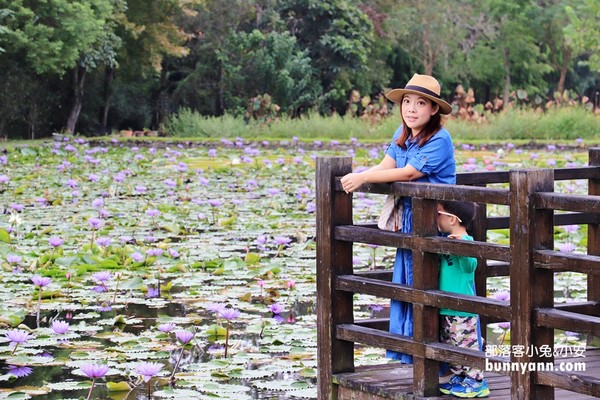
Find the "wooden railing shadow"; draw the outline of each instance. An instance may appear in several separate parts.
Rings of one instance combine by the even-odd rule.
[[[457,185],[414,183],[372,184],[361,187],[361,191],[382,194],[393,193],[413,198],[413,233],[409,234],[381,231],[373,224],[353,224],[352,196],[342,190],[339,178],[352,170],[352,159],[348,157],[317,158],[317,298],[318,334],[318,398],[322,400],[338,399],[337,385],[332,381],[335,374],[354,371],[354,343],[393,350],[414,355],[412,394],[418,397],[438,396],[438,363],[444,361],[485,368],[485,362],[506,363],[507,359],[439,343],[438,308],[446,308],[480,314],[484,322],[511,321],[511,345],[539,349],[546,346],[554,347],[554,328],[600,336],[600,147],[589,150],[589,166],[580,168],[540,169],[458,174]],[[554,399],[554,388],[560,388],[600,398],[600,379],[583,374],[554,371],[509,371],[512,399]],[[391,283],[391,272],[355,273],[353,269],[353,243],[365,243],[413,250],[413,287]],[[413,303],[414,323],[413,338],[387,332],[387,320],[354,321],[353,296],[357,293]],[[438,237],[435,222],[437,200],[471,201],[481,205],[472,231],[475,241],[460,241]],[[438,290],[438,253],[477,257],[479,261],[476,281],[478,296],[464,296]],[[558,271],[574,271],[587,274],[587,301],[554,306],[554,273]],[[554,226],[569,224],[588,224],[588,246],[586,255],[554,251]],[[488,276],[510,276],[510,303],[485,297]],[[588,181],[589,195],[554,194],[555,180],[584,179]],[[536,352],[516,355],[511,353],[510,362],[533,364],[553,362],[553,356]],[[510,245],[486,243],[487,230],[510,228]],[[509,217],[487,217],[485,210],[490,203],[509,207]],[[485,187],[494,183],[507,183],[507,188]]]

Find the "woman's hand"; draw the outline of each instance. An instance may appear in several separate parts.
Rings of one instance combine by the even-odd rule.
[[[342,187],[346,193],[351,193],[356,190],[360,188],[365,182],[364,175],[360,173],[350,173],[341,178]]]

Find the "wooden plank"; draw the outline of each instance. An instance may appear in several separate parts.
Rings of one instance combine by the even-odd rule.
[[[600,195],[578,195],[559,193],[537,193],[533,198],[533,203],[535,207],[541,209],[562,210],[576,212],[600,213]]]
[[[511,320],[511,345],[520,345],[526,348],[539,348],[543,345],[553,346],[553,330],[541,327],[536,330],[531,318],[534,307],[553,307],[553,275],[551,270],[534,269],[533,250],[541,248],[553,248],[553,210],[536,210],[531,199],[539,192],[550,192],[554,190],[553,172],[549,170],[524,170],[510,172],[510,189],[511,193],[510,216],[510,246],[511,252],[510,287],[512,315]],[[535,384],[533,371],[513,371],[511,375],[511,396],[515,399],[533,399],[554,400],[554,390],[550,387]],[[511,362],[526,363],[538,363],[539,355],[526,353],[519,357],[512,351]],[[546,357],[543,362],[549,361]]]
[[[343,276],[338,276],[335,282],[335,287],[337,290],[364,294],[413,303],[420,303],[431,307],[455,309],[461,311],[466,311],[489,316],[493,316],[506,320],[510,319],[511,308],[507,302],[484,297],[470,296],[430,289],[431,290],[422,290],[410,287],[410,286],[352,275],[347,275]]]
[[[591,156],[591,152],[596,151],[593,147],[590,151],[590,162],[588,167],[564,168],[558,168],[554,169],[554,180],[565,180],[588,179],[600,179],[600,168],[598,168],[598,164],[594,164]]]
[[[483,242],[467,241],[458,241],[438,236],[422,237],[418,237],[407,234],[370,228],[359,225],[343,225],[335,227],[335,240],[359,243],[366,243],[398,248],[413,249],[418,249],[421,251],[435,253],[446,253],[451,252],[455,254],[466,255],[475,257],[508,262],[510,261],[510,246]]]
[[[600,256],[596,256],[583,254],[567,253],[550,250],[536,250],[534,253],[534,260],[536,268],[548,269],[554,271],[570,271],[583,273],[593,275],[600,276]]]
[[[509,180],[509,171],[495,171],[491,172],[483,171],[479,172],[461,173],[457,174],[457,184],[462,185],[477,185],[484,184],[507,183]],[[590,162],[588,167],[566,168],[557,168],[553,170],[554,176],[554,180],[593,179],[600,179],[600,168],[595,167],[597,165]]]
[[[548,385],[545,387],[554,387],[563,389],[582,394],[596,397],[600,397],[600,379],[597,375],[595,376],[572,372],[544,371],[539,371],[535,379],[537,384],[542,385]]]
[[[342,340],[353,342],[358,342],[370,346],[387,349],[403,353],[424,355],[422,344],[416,342],[410,337],[373,329],[352,324],[341,324],[336,327],[336,338]]]
[[[555,329],[561,329],[567,331],[572,331],[600,336],[600,317],[574,313],[572,312],[557,310],[553,308],[539,308],[534,311],[533,315],[536,326],[541,327],[547,327]]]
[[[555,309],[565,311],[581,314],[596,316],[600,316],[600,302],[590,301],[585,302],[557,304],[554,307]]]
[[[390,183],[365,184],[357,191],[361,192],[385,194],[391,193],[414,198],[423,198],[437,200],[446,200],[465,201],[482,202],[490,204],[508,205],[509,199],[509,192],[505,189],[501,189],[482,187],[478,187],[463,185],[452,185],[452,190],[448,190],[448,185],[444,184],[439,184],[418,182],[396,182]],[[341,182],[337,178],[335,186],[336,190],[342,190]]]
[[[600,256],[600,223],[596,222],[588,224],[588,247],[587,254],[593,256]],[[587,277],[587,298],[589,301],[600,302],[600,276],[596,274],[589,274]],[[600,196],[600,176],[596,175],[595,177],[590,177],[588,183],[588,194],[594,196]],[[600,148],[591,148],[589,151],[589,165],[600,169]],[[600,344],[600,338],[598,337],[588,336],[588,344],[599,346]]]
[[[468,349],[441,343],[420,343],[407,336],[400,335],[353,324],[343,324],[337,326],[336,333],[338,338],[374,347],[384,348],[404,353],[410,353],[416,356],[439,361],[445,361],[460,364],[466,364],[485,368],[485,362],[486,358],[483,352]],[[499,357],[488,357],[487,360],[500,363],[506,361]],[[433,380],[437,384],[437,374]]]
[[[438,278],[439,274],[438,254],[428,252],[422,249],[413,249],[413,287],[418,290],[434,290],[439,288]],[[426,357],[415,355],[413,359],[413,384],[415,396],[432,396],[439,393],[438,387],[439,367],[438,362]],[[413,337],[416,342],[434,342],[439,341],[439,309],[427,305],[416,303],[413,306]],[[437,214],[436,201],[418,198],[413,198],[413,234],[418,237],[437,236],[438,232],[437,225]]]
[[[338,374],[334,375],[334,382],[347,389],[351,399],[361,399],[363,395],[372,393],[381,395],[382,399],[377,400],[413,399],[412,390],[412,370],[410,366],[393,363],[391,364],[373,365],[358,367],[355,372]],[[590,400],[599,397],[565,390],[564,388],[589,393],[597,383],[600,372],[600,348],[585,352],[586,357],[558,357],[555,361],[555,371],[561,362],[579,362],[584,361],[587,367],[585,372],[576,372],[556,374],[544,372],[537,374],[534,381],[538,384],[557,384],[559,388],[555,390],[555,399],[574,400]],[[507,376],[488,371],[486,377],[491,393],[488,399],[493,400],[511,400],[511,392],[510,381]],[[455,397],[447,396],[429,398],[431,399],[450,399]]]
[[[318,344],[317,353],[319,374],[317,378],[318,394],[320,400],[337,400],[337,386],[333,385],[332,373],[354,371],[354,362],[353,343],[337,339],[335,335],[336,324],[353,322],[353,309],[352,294],[334,289],[333,283],[337,275],[352,273],[352,243],[339,241],[334,238],[334,228],[336,224],[352,224],[352,196],[342,192],[333,191],[334,176],[351,172],[352,159],[348,157],[342,158],[317,158],[316,172],[317,206],[316,236],[317,240],[317,336]]]

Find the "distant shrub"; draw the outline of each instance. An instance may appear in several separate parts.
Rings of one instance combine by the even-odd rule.
[[[264,140],[275,139],[290,139],[297,136],[300,140],[330,140],[349,141],[352,137],[363,141],[384,143],[388,141],[401,122],[396,108],[388,116],[375,124],[366,119],[338,116],[340,115],[324,116],[314,113],[299,118],[279,117],[268,124],[229,115],[218,117],[208,117],[187,109],[182,109],[166,121],[164,129],[171,137],[190,138],[231,138],[238,137]],[[598,143],[600,136],[600,117],[582,107],[562,107],[545,112],[522,109],[512,109],[493,114],[486,114],[485,120],[471,121],[450,117],[445,119],[444,124],[450,132],[455,140],[482,142],[507,141],[570,141],[580,138],[586,139],[586,143]]]

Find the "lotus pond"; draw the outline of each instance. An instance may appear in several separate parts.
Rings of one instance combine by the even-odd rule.
[[[316,398],[315,233],[314,157],[329,155],[352,155],[359,165],[369,165],[382,156],[385,146],[314,142],[304,146],[293,140],[283,149],[265,142],[250,143],[238,138],[202,147],[178,144],[125,145],[117,140],[91,145],[82,139],[9,149],[0,156],[0,280],[0,399],[162,399],[287,399]],[[554,146],[532,152],[507,144],[490,151],[466,144],[456,150],[460,171],[585,165],[588,152],[558,149]],[[391,268],[394,249],[355,245],[355,269]],[[555,289],[558,302],[585,298],[585,280],[576,273],[557,274]],[[585,251],[586,227],[570,226],[556,229],[556,247],[562,251]],[[355,221],[374,221],[383,201],[382,195],[355,194]],[[355,297],[357,319],[384,314],[387,301],[368,296]],[[383,350],[358,347],[357,364],[385,363]],[[508,280],[490,279],[490,297],[507,297]],[[558,182],[556,191],[586,193],[585,181]],[[490,326],[490,340],[508,340],[509,326]],[[491,231],[489,241],[509,243],[506,231]],[[580,342],[586,338],[567,332],[557,336],[557,341]],[[500,215],[507,211],[497,207],[489,212]]]

